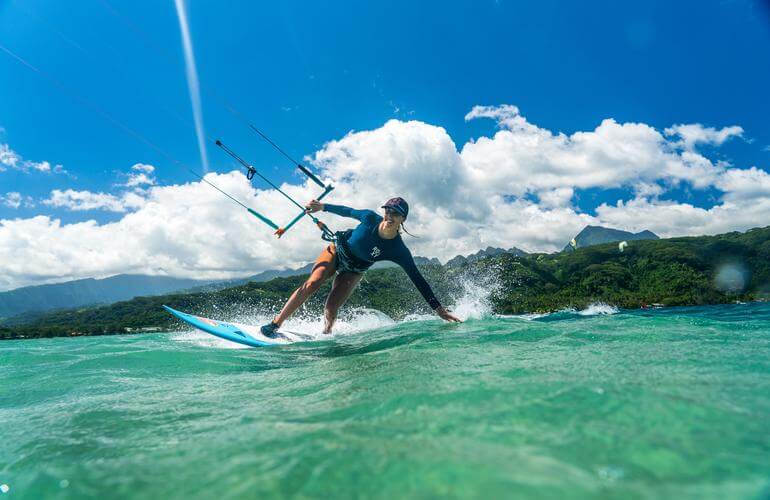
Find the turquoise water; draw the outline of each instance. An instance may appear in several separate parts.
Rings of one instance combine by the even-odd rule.
[[[560,313],[539,318],[485,317],[454,326],[436,321],[412,321],[312,343],[265,349],[231,349],[224,341],[193,333],[181,333],[0,342],[0,498],[266,498],[271,497],[324,498],[501,498],[767,498],[770,487],[770,303],[598,314]]]

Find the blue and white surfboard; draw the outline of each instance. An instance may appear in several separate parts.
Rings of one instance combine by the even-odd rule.
[[[312,337],[299,334],[293,332],[279,331],[284,338],[269,338],[261,334],[259,326],[237,324],[206,318],[185,313],[164,305],[163,307],[174,316],[188,324],[200,330],[223,339],[252,347],[262,347],[278,345],[283,345],[305,340],[312,340]]]

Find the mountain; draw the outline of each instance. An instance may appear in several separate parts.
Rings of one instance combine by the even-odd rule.
[[[264,282],[279,277],[287,277],[305,274],[307,274],[312,270],[314,263],[309,263],[306,265],[296,269],[276,270],[267,270],[245,279],[245,281]]]
[[[424,257],[418,256],[414,256],[414,260],[416,265],[420,266],[431,265],[441,265],[440,261],[436,258],[435,257],[431,258]]]
[[[507,250],[502,248],[492,247],[490,246],[475,253],[467,256],[463,256],[459,255],[449,260],[446,265],[449,267],[457,267],[475,262],[484,258],[497,256],[503,254],[512,254],[515,256],[522,256],[527,255],[527,253],[515,247]]]
[[[297,269],[273,270],[267,270],[251,276],[229,280],[213,282],[187,289],[181,290],[178,293],[188,293],[211,292],[245,284],[251,282],[263,282],[278,278],[309,274],[313,267],[314,263],[310,263]]]
[[[0,293],[0,319],[30,312],[41,312],[66,308],[72,308],[95,304],[107,304],[140,296],[160,295],[203,284],[204,281],[159,276],[131,275],[122,274],[102,279],[90,278],[54,284],[31,286]]]
[[[577,248],[582,248],[590,246],[613,242],[637,240],[656,240],[660,238],[650,231],[646,230],[636,233],[615,229],[589,225],[584,228],[573,240],[575,243],[574,247],[571,242],[567,244],[563,250],[569,252]]]
[[[414,261],[417,266],[427,266],[431,265],[440,266],[441,264],[439,260],[436,257],[430,258],[419,256],[413,256]],[[374,264],[370,269],[381,269],[395,267],[399,266],[396,263],[388,261],[379,261]]]

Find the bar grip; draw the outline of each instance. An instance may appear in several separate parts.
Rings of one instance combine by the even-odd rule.
[[[313,181],[321,187],[326,189],[326,187],[321,180],[317,178],[314,174],[307,169],[307,168],[300,164],[297,164],[297,167],[306,175]]]
[[[279,227],[269,219],[250,208],[247,208],[248,212],[250,213],[264,222],[276,230],[279,230]]]

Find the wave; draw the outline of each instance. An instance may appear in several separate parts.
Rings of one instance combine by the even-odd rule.
[[[555,312],[547,313],[530,313],[516,316],[520,318],[532,321],[556,321],[566,319],[582,317],[587,317],[601,315],[613,315],[618,313],[619,309],[615,306],[600,302],[588,305],[585,309],[579,310],[572,308],[566,308]]]
[[[604,303],[599,302],[589,305],[586,309],[576,312],[582,316],[607,315],[617,314],[620,311],[617,307]]]

